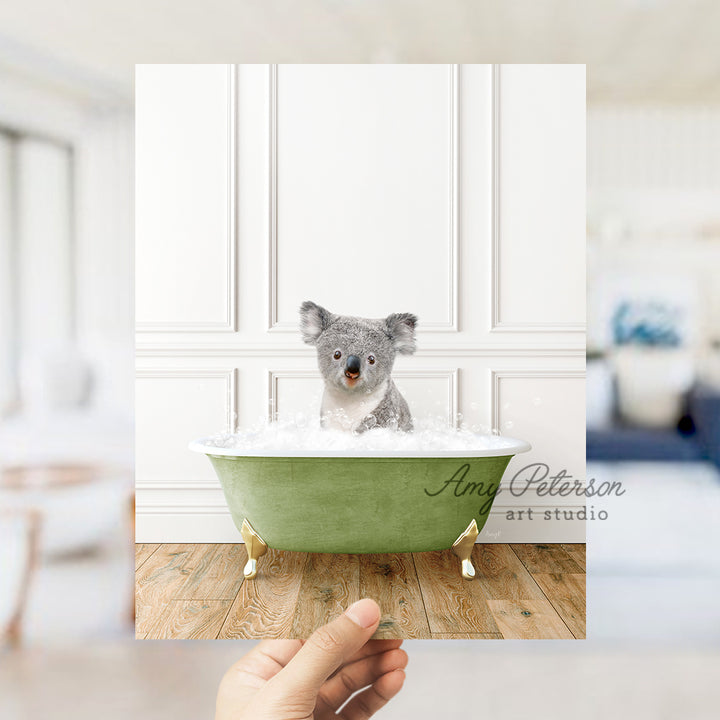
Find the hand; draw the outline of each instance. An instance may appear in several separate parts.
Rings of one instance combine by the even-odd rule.
[[[363,599],[352,605],[344,614],[319,629],[307,640],[267,640],[260,643],[230,668],[221,681],[217,699],[215,720],[321,720],[338,717],[348,720],[368,719],[399,692],[404,682],[408,655],[400,648],[401,640],[370,640],[380,621],[380,609],[373,600]],[[339,708],[356,692],[361,691],[338,713]]]

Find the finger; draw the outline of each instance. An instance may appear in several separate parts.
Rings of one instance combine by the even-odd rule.
[[[398,648],[402,645],[403,639],[371,639],[366,643],[354,654],[345,662],[348,664],[364,658]]]
[[[292,659],[302,646],[301,640],[265,640],[256,645],[252,650],[231,666],[226,675],[242,676],[245,681],[256,687],[260,686],[273,677]]]
[[[274,688],[277,693],[292,696],[295,692],[316,693],[328,677],[359,650],[370,638],[378,626],[380,618],[380,610],[376,602],[367,598],[355,603],[336,619],[320,628],[305,642],[303,646],[275,679]]]
[[[398,669],[380,677],[374,684],[351,699],[338,715],[344,720],[365,720],[371,717],[401,690],[405,677],[404,670]]]
[[[275,639],[269,639],[261,642],[254,648],[258,653],[272,660],[282,668],[286,666],[302,647],[302,641],[295,639],[291,640]]]
[[[252,697],[274,676],[280,671],[301,647],[300,641],[288,640],[272,640],[262,642],[256,645],[244,656],[230,667],[223,677],[218,690],[216,720],[228,720],[236,715],[234,708],[245,707]]]
[[[253,647],[251,651],[230,667],[226,674],[227,679],[235,682],[239,679],[248,686],[259,688],[278,673],[294,656],[304,644],[304,640],[264,640]],[[373,639],[364,644],[358,652],[348,659],[348,664],[400,647],[403,639]]]
[[[344,666],[322,686],[319,696],[329,707],[336,711],[356,692],[372,684],[381,677],[395,670],[404,669],[408,661],[408,657],[404,650],[394,649],[381,654],[368,657]]]

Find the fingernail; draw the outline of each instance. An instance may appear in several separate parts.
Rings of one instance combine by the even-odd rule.
[[[380,609],[376,602],[371,599],[366,598],[356,602],[347,609],[345,613],[353,622],[363,628],[367,628],[379,621],[380,613]]]

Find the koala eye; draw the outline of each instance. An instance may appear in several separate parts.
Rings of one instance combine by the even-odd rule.
[[[367,359],[369,364],[371,364],[371,365],[375,363],[375,356],[373,355],[369,355]]]
[[[337,360],[341,358],[342,354],[340,350],[336,350],[334,353],[333,357]]]

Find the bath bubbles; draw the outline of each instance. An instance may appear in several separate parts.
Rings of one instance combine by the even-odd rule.
[[[490,433],[488,428],[481,425],[468,425],[459,415],[460,429],[450,427],[446,417],[414,418],[414,432],[399,432],[394,428],[373,428],[357,435],[343,430],[321,428],[319,418],[298,413],[285,417],[281,415],[274,421],[263,420],[248,428],[236,433],[224,433],[204,440],[205,447],[223,448],[251,452],[269,451],[275,454],[286,451],[290,453],[311,451],[352,453],[393,452],[425,452],[494,450],[514,446],[514,440],[503,437],[495,428]]]

